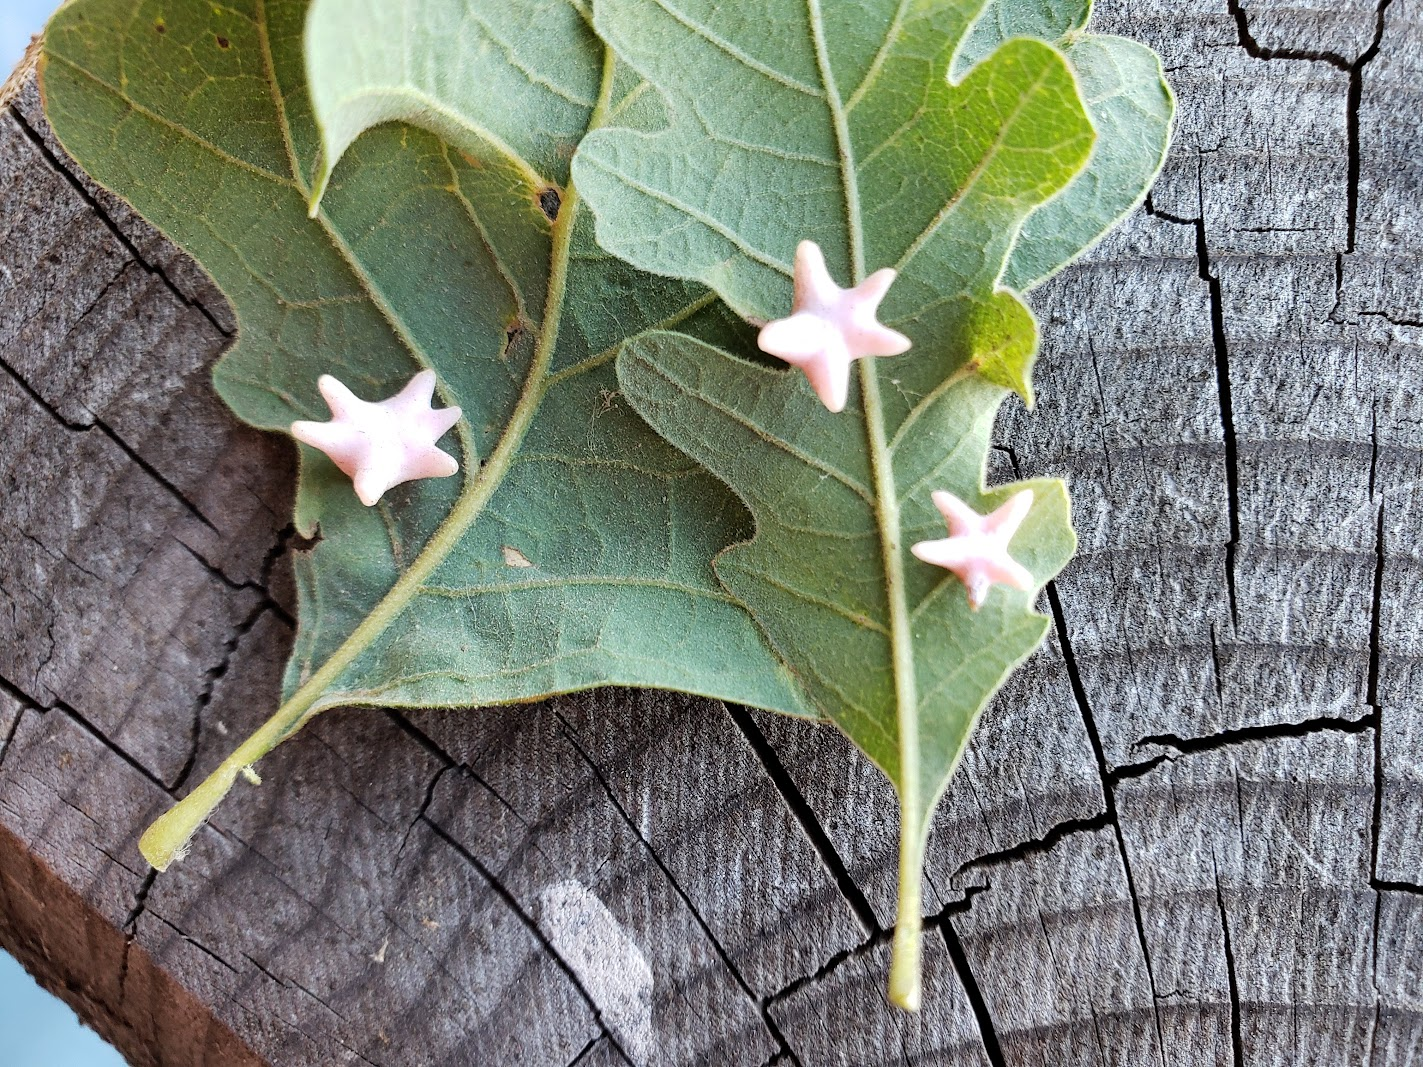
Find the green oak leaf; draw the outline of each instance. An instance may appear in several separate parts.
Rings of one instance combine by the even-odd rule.
[[[1020,293],[1040,283],[1085,251],[1142,201],[1164,163],[1174,111],[1174,99],[1163,73],[1160,58],[1146,45],[1122,37],[1086,33],[1092,0],[990,0],[955,59],[955,75],[963,74],[1007,39],[1024,36],[1035,37],[1058,45],[1077,76],[1089,114],[1098,135],[1091,158],[1084,169],[1065,190],[1033,213],[1023,226],[1001,282]]]
[[[945,530],[929,493],[946,488],[982,512],[1023,486],[982,486],[994,414],[1011,388],[1028,398],[1037,327],[1024,303],[999,284],[1021,225],[1073,181],[1090,158],[1095,135],[1072,67],[1052,44],[1029,38],[1009,39],[956,80],[949,77],[955,53],[982,11],[983,0],[769,0],[750,8],[707,0],[598,0],[594,25],[618,56],[661,92],[669,121],[658,131],[605,127],[583,139],[572,174],[596,217],[599,244],[644,270],[705,284],[749,320],[782,317],[792,304],[791,259],[798,241],[814,239],[842,283],[857,283],[878,267],[899,270],[881,316],[915,343],[907,355],[858,362],[858,383],[843,414],[828,414],[799,374],[753,362],[681,334],[657,330],[630,341],[618,358],[619,380],[629,401],[652,426],[731,486],[756,519],[756,536],[718,556],[715,569],[726,587],[750,610],[820,711],[835,721],[893,781],[901,801],[900,901],[890,993],[896,1004],[918,1006],[922,863],[930,815],[959,760],[976,717],[1011,669],[1039,645],[1049,622],[1033,610],[1034,594],[996,589],[976,613],[957,579],[912,557],[908,546]],[[1043,480],[1011,549],[1041,587],[1067,562],[1074,545],[1064,485]]]
[[[520,701],[607,683],[676,688],[796,714],[807,710],[798,685],[712,571],[711,557],[750,528],[744,509],[718,481],[650,431],[619,396],[612,356],[627,336],[660,323],[733,345],[744,328],[702,288],[648,277],[601,252],[567,175],[568,159],[587,126],[646,107],[634,78],[619,78],[576,3],[512,0],[500,6],[539,34],[506,39],[457,0],[391,5],[321,1],[312,11],[311,96],[302,52],[308,5],[300,0],[71,0],[47,28],[42,79],[49,117],[64,145],[95,178],[121,195],[201,263],[234,305],[239,337],[214,372],[219,392],[241,419],[269,430],[328,415],[314,388],[319,374],[332,373],[370,400],[389,395],[424,366],[438,371],[441,400],[464,409],[455,433],[461,475],[399,486],[369,510],[326,457],[303,447],[296,524],[320,543],[297,559],[300,625],[280,711],[143,838],[144,855],[163,869],[245,769],[321,710],[340,705],[449,707]],[[450,65],[416,92],[382,80],[393,48],[406,64]],[[333,72],[322,60],[323,38],[332,25],[360,45],[360,65]]]

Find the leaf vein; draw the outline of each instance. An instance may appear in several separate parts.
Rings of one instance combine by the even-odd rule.
[[[597,166],[614,178],[640,193],[674,208],[717,233],[749,258],[788,277],[793,275],[791,265],[749,245],[735,230],[702,211],[682,202],[672,195],[641,182],[624,173],[614,172],[593,157],[585,157],[585,164]]]
[[[701,402],[756,435],[767,443],[839,482],[873,507],[873,500],[868,489],[843,472],[796,447],[781,437],[771,434],[768,430],[721,402],[706,396],[700,396]],[[677,388],[684,389],[689,388],[650,360],[643,364]]]
[[[738,47],[714,34],[711,30],[672,6],[665,0],[653,0],[653,2],[675,20],[718,49],[748,68],[777,83],[801,93],[823,100],[823,94],[812,86],[806,85],[759,61]]]

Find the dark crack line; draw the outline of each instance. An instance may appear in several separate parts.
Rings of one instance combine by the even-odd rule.
[[[1260,45],[1249,28],[1249,17],[1240,0],[1228,0],[1227,7],[1235,22],[1239,44],[1251,57],[1262,60],[1293,60],[1326,63],[1346,73],[1350,71],[1352,66],[1347,59],[1335,52],[1285,48],[1275,49]]]
[[[190,732],[190,751],[184,764],[175,777],[172,788],[174,792],[182,790],[193,770],[198,756],[202,733],[202,716],[213,700],[219,682],[227,674],[243,640],[254,628],[268,610],[280,610],[269,598],[258,602],[252,610],[235,625],[224,644],[221,660],[205,673],[203,686],[194,702]]]
[[[148,896],[156,880],[158,873],[156,869],[150,869],[147,873],[135,894],[134,906],[120,928],[131,933],[135,931],[139,920],[146,910]]]
[[[1231,1031],[1233,1063],[1234,1067],[1243,1067],[1245,1063],[1240,1002],[1236,973],[1235,960],[1221,885],[1217,878],[1216,893],[1222,932],[1231,1016]]]
[[[105,734],[73,707],[62,701],[57,701],[45,710],[47,712],[58,712],[75,723],[171,799],[176,799],[176,793],[142,763]]]
[[[425,733],[416,726],[404,715],[393,709],[386,709],[385,714],[399,729],[413,740],[424,750],[447,768],[456,766],[465,767],[463,763],[447,752]]]
[[[138,760],[101,731],[72,706],[61,700],[57,700],[46,706],[35,700],[6,677],[0,675],[0,689],[21,703],[22,709],[42,714],[57,712],[72,721],[169,797],[175,799],[175,794],[160,779]],[[18,725],[18,719],[11,732],[11,738]]]
[[[1210,625],[1210,642],[1215,688],[1219,710],[1223,713],[1225,706],[1223,691],[1223,674],[1216,626],[1213,621]]]
[[[1346,320],[1341,317],[1341,308],[1343,303],[1344,287],[1343,253],[1336,253],[1334,275],[1335,301],[1326,320],[1337,325],[1347,325]]]
[[[1172,734],[1148,735],[1132,743],[1132,749],[1154,745],[1175,749],[1175,755],[1166,754],[1138,763],[1120,765],[1109,773],[1109,781],[1115,784],[1122,780],[1140,777],[1163,762],[1171,762],[1183,755],[1213,751],[1245,743],[1303,737],[1321,733],[1359,734],[1373,729],[1375,724],[1372,713],[1356,719],[1331,716],[1322,716],[1295,722],[1265,724],[1235,728],[1197,737],[1182,737]]]
[[[4,760],[19,729],[21,722],[27,714],[34,710],[28,703],[21,703],[20,707],[4,737],[0,742],[0,766],[3,766]]]
[[[951,880],[958,878],[970,870],[1001,865],[1045,854],[1067,837],[1082,833],[1096,832],[1108,828],[1111,824],[1111,817],[1105,813],[1090,817],[1067,820],[1052,827],[1040,837],[1027,840],[1009,848],[985,854],[965,862],[951,875]]]
[[[1154,973],[1138,894],[1116,804],[1114,784],[1110,774],[1103,744],[1077,662],[1063,607],[1055,583],[1050,581],[1045,588],[1057,632],[1070,687],[1082,718],[1096,762],[1101,783],[1107,819],[1113,829],[1120,856],[1124,878],[1130,899],[1136,932],[1152,998],[1152,1011],[1161,1065],[1165,1067],[1166,1045],[1159,1010],[1160,998]]]
[[[1373,1067],[1377,1062],[1377,1058],[1384,998],[1379,986],[1378,962],[1380,947],[1380,920],[1383,895],[1376,890],[1374,894],[1374,904],[1371,920],[1371,981],[1375,1002],[1374,1018],[1370,1036],[1370,1045],[1366,1067]]]
[[[796,978],[765,998],[762,1003],[763,1007],[769,1009],[789,998],[805,988],[819,983],[850,960],[861,958],[892,941],[893,929],[878,931],[859,944],[836,953],[813,972]],[[951,916],[965,914],[970,910],[974,898],[991,889],[991,884],[965,886],[963,897],[947,904],[937,912],[923,918],[922,928],[926,933],[940,929],[951,920]]]
[[[425,822],[437,836],[472,868],[476,871],[495,894],[516,917],[560,969],[589,1008],[602,1034],[626,1061],[633,1062],[604,1019],[601,1008],[584,986],[569,963],[563,958],[530,915],[525,911],[511,891],[496,877],[494,873],[441,826],[427,817],[423,817]]]
[[[415,822],[423,818],[433,800],[437,785],[447,771],[456,770],[479,786],[519,823],[529,834],[527,847],[543,854],[538,841],[538,832],[545,823],[531,824],[517,808],[467,761],[457,759],[396,709],[385,709],[384,713],[405,734],[443,766],[434,776],[427,788],[424,802]],[[413,822],[403,838],[401,850],[413,826]]]
[[[585,1060],[598,1045],[602,1039],[602,1035],[589,1041],[575,1056],[569,1063],[567,1067],[576,1067]]]
[[[52,547],[39,538],[18,526],[11,526],[23,539],[32,544],[48,557],[58,563],[68,564],[89,578],[96,581],[104,581],[104,576],[88,568],[61,551],[57,551]]]
[[[407,827],[402,837],[401,842],[397,850],[395,860],[397,864],[403,855],[415,826],[424,820],[440,782],[449,771],[456,767],[452,764],[445,764],[435,773],[428,784],[416,814]]]
[[[175,541],[214,578],[233,592],[253,592],[261,598],[261,607],[265,610],[270,610],[289,626],[295,628],[297,622],[289,612],[273,598],[265,583],[254,580],[240,581],[231,577],[221,568],[206,558],[197,550],[180,538],[174,537]]]
[[[602,770],[580,743],[573,728],[562,715],[554,711],[554,716],[561,726],[561,731],[597,780],[609,803],[642,846],[648,856],[663,875],[674,893],[679,897],[738,986],[742,989],[750,1003],[756,1007],[767,1031],[780,1048],[788,1054],[797,1067],[801,1067],[798,1058],[772,1017],[755,994],[726,949],[715,935],[709,924],[631,816],[620,802]]]
[[[1370,880],[1377,890],[1379,882],[1379,863],[1380,859],[1385,777],[1383,757],[1383,702],[1380,688],[1383,592],[1386,551],[1385,528],[1385,506],[1381,501],[1378,510],[1375,548],[1376,556],[1372,592],[1372,610],[1369,639],[1369,661],[1366,688],[1366,697],[1371,707],[1371,722],[1373,730],[1374,765],[1373,772],[1373,793],[1371,809],[1371,837]]]
[[[269,589],[278,563],[286,554],[294,552],[308,552],[323,540],[319,524],[311,537],[301,536],[294,523],[289,523],[278,532],[276,541],[267,551],[259,568],[259,577],[258,582],[264,590]]]
[[[1088,332],[1086,341],[1097,390],[1101,413],[1097,423],[1098,436],[1104,459],[1109,482],[1113,477],[1113,469],[1112,452],[1106,436],[1106,430],[1110,408],[1107,402],[1094,341],[1092,334]],[[1017,469],[1016,457],[1010,453],[1010,460],[1017,475],[1021,476]]]
[[[871,935],[879,933],[881,928],[873,909],[808,802],[770,743],[757,726],[746,708],[732,704],[726,704],[731,719],[748,741],[768,776],[792,814],[864,930]]]
[[[1386,556],[1385,525],[1385,505],[1381,502],[1378,506],[1375,547],[1375,563],[1372,585],[1372,599],[1369,644],[1369,658],[1366,688],[1366,700],[1376,714],[1381,712],[1383,703],[1380,691],[1381,649],[1381,636],[1384,575]]]
[[[135,878],[142,880],[151,869],[147,864],[143,864],[144,871],[137,870],[123,859],[101,845],[94,842],[92,847],[117,867]]]
[[[22,709],[39,713],[47,712],[48,708],[6,677],[0,674],[0,692],[4,692],[21,705]]]
[[[76,433],[87,433],[96,430],[110,441],[130,460],[181,504],[185,510],[215,533],[222,535],[218,528],[180,489],[143,457],[123,438],[98,417],[88,424],[68,419],[7,361],[0,357],[0,367],[30,399],[66,429]]]
[[[137,264],[130,261],[122,264],[119,269],[103,286],[98,293],[79,314],[75,319],[73,325],[68,332],[70,334],[94,312],[110,293],[130,272]]]
[[[1369,468],[1368,489],[1369,500],[1374,500],[1376,493],[1377,475],[1380,456],[1378,428],[1378,401],[1376,396],[1371,405],[1370,464]],[[1380,514],[1380,523],[1383,518]]]
[[[251,965],[279,988],[297,990],[327,1010],[330,1014],[343,1023],[349,1023],[348,1019],[335,1009],[332,1005],[294,977],[286,978],[277,975],[248,953],[243,952],[242,956]],[[320,1036],[332,1040],[357,1057],[360,1061],[373,1067],[381,1067],[371,1060],[331,1030],[324,1030]],[[298,1025],[293,1027],[311,1039],[316,1036]],[[198,948],[203,949],[202,945],[187,939]]]
[[[1364,68],[1375,59],[1379,53],[1386,26],[1386,12],[1394,0],[1381,0],[1376,10],[1375,35],[1370,45],[1349,68],[1349,83],[1346,108],[1348,164],[1347,179],[1347,227],[1346,254],[1352,254],[1356,248],[1359,190],[1362,166],[1360,116],[1362,105]]]
[[[186,933],[161,915],[155,912],[153,918],[173,932],[180,939],[210,958],[235,975],[241,976],[241,970],[232,964],[212,949]]]
[[[1395,880],[1372,878],[1370,887],[1377,891],[1398,892],[1423,897],[1423,885]]]
[[[1423,319],[1401,318],[1386,312],[1370,311],[1359,311],[1361,317],[1381,318],[1395,326],[1413,328],[1423,328]]]
[[[866,955],[877,947],[889,943],[892,937],[892,931],[879,931],[858,944],[835,953],[814,971],[794,979],[762,1000],[761,1005],[764,1011],[774,1007],[806,987],[817,984],[848,961]],[[929,925],[926,920],[925,927]]]
[[[1225,469],[1229,531],[1229,538],[1225,546],[1225,574],[1232,624],[1237,631],[1239,623],[1236,581],[1236,558],[1240,537],[1240,505],[1238,448],[1229,365],[1229,352],[1224,322],[1222,283],[1212,271],[1204,219],[1203,191],[1198,173],[1198,218],[1188,219],[1157,210],[1149,193],[1144,203],[1146,213],[1172,224],[1194,228],[1199,278],[1206,283],[1209,302]]]
[[[1346,100],[1347,174],[1347,227],[1346,254],[1354,253],[1356,245],[1359,185],[1361,172],[1360,121],[1364,69],[1378,56],[1385,30],[1386,12],[1394,0],[1381,0],[1376,9],[1374,37],[1368,47],[1352,62],[1340,54],[1332,51],[1264,47],[1256,40],[1249,26],[1249,18],[1241,0],[1227,0],[1227,6],[1235,21],[1239,45],[1252,57],[1264,61],[1277,60],[1325,63],[1348,76],[1348,86]]]
[[[134,896],[134,904],[129,914],[120,928],[124,937],[124,941],[117,984],[119,1004],[123,1002],[130,965],[130,955],[137,936],[137,923],[146,910],[148,896],[158,876],[158,871],[150,868],[144,876]]]
[[[35,146],[54,171],[66,181],[139,267],[152,276],[157,278],[181,304],[200,313],[221,336],[231,338],[235,334],[222,326],[208,308],[188,295],[159,267],[146,259],[98,201],[64,162],[50,148],[42,136],[19,110],[13,106],[7,109],[24,134]]]
[[[983,1048],[990,1067],[1006,1067],[1006,1059],[1002,1050],[993,1018],[958,935],[951,921],[944,921],[940,926],[940,932],[945,942],[949,957],[965,993],[977,1023]]]

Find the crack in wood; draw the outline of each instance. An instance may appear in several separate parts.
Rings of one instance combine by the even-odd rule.
[[[120,928],[124,936],[124,941],[117,983],[118,987],[118,999],[121,1004],[125,998],[127,977],[129,973],[131,953],[137,936],[137,923],[146,910],[148,896],[154,885],[158,874],[156,870],[148,869],[134,895],[134,905]]]
[[[260,598],[259,607],[264,611],[269,611],[289,627],[295,629],[298,622],[285,607],[275,600],[265,580],[248,579],[244,580],[234,579],[222,569],[176,535],[174,540],[210,575],[233,592],[253,592]],[[285,544],[281,544],[278,557],[286,550]],[[264,562],[258,573],[262,573],[268,565]]]
[[[0,689],[9,694],[22,703],[27,710],[40,715],[59,714],[72,721],[86,733],[141,775],[151,784],[161,790],[169,797],[176,799],[175,793],[139,760],[99,729],[76,709],[62,700],[57,700],[47,705],[43,705],[33,699],[11,680],[0,674]]]
[[[829,874],[865,932],[871,935],[880,934],[881,928],[872,907],[801,791],[785,768],[774,749],[755,723],[747,708],[727,703],[726,708],[733,722],[749,742],[764,770]]]
[[[1241,1011],[1239,991],[1236,974],[1236,967],[1227,914],[1223,897],[1223,890],[1217,877],[1216,886],[1216,897],[1221,925],[1229,997],[1233,1067],[1245,1067],[1244,1045],[1241,1026]]]
[[[951,881],[957,879],[969,871],[1012,863],[1047,853],[1063,840],[1074,835],[1093,832],[1108,828],[1112,822],[1111,817],[1105,813],[1094,816],[1063,821],[1051,827],[1041,836],[1023,841],[1009,848],[984,854],[966,861],[952,874]]]
[[[1380,0],[1375,10],[1375,31],[1370,45],[1353,61],[1335,51],[1263,47],[1259,44],[1250,29],[1249,18],[1241,0],[1227,0],[1227,7],[1234,20],[1239,44],[1251,57],[1264,61],[1281,60],[1325,63],[1349,76],[1346,100],[1347,160],[1347,227],[1346,254],[1354,253],[1356,245],[1358,194],[1362,165],[1360,145],[1359,113],[1362,105],[1363,71],[1379,54],[1385,31],[1386,12],[1394,0]]]
[[[1359,734],[1374,729],[1373,716],[1367,714],[1355,719],[1332,716],[1323,716],[1295,722],[1271,723],[1235,728],[1208,735],[1182,737],[1172,734],[1147,735],[1132,743],[1133,748],[1157,745],[1176,749],[1176,755],[1161,756],[1139,763],[1119,765],[1110,771],[1109,778],[1113,783],[1141,776],[1164,761],[1173,761],[1183,755],[1219,750],[1246,743],[1303,737],[1321,733]]]
[[[1219,276],[1212,271],[1205,221],[1204,189],[1198,163],[1197,176],[1198,216],[1193,219],[1185,219],[1157,209],[1149,193],[1143,204],[1147,213],[1171,224],[1192,227],[1195,233],[1195,245],[1199,278],[1206,284],[1209,301],[1212,340],[1215,357],[1215,371],[1224,456],[1229,534],[1225,547],[1225,574],[1228,600],[1233,628],[1239,630],[1236,563],[1238,547],[1241,539],[1240,518],[1239,458],[1229,360],[1229,350],[1224,321],[1223,295]]]
[[[50,147],[43,136],[20,109],[12,105],[5,109],[48,164],[74,191],[122,247],[136,265],[152,276],[156,277],[180,304],[199,312],[222,337],[232,338],[235,331],[223,327],[218,321],[212,311],[183,291],[162,268],[146,259],[104,207],[92,194],[75,172]]]
[[[950,960],[968,1001],[974,1016],[985,1055],[991,1067],[1006,1067],[1007,1063],[997,1033],[996,1025],[952,922],[946,919],[939,924],[939,931],[945,942]]]
[[[1083,720],[1096,763],[1106,808],[1106,817],[1113,831],[1129,897],[1137,936],[1152,998],[1152,1012],[1156,1033],[1158,1053],[1165,1067],[1166,1046],[1159,1008],[1160,1001],[1137,890],[1117,808],[1115,793],[1103,744],[1078,667],[1066,618],[1055,583],[1050,581],[1045,588],[1061,649],[1070,687]]]
[[[205,710],[211,703],[219,683],[227,674],[243,640],[269,611],[291,625],[293,620],[269,596],[262,599],[233,627],[223,645],[220,661],[205,672],[202,687],[193,704],[190,731],[190,746],[187,758],[174,777],[171,787],[173,793],[181,791],[191,775],[199,754],[202,731],[202,717]],[[202,562],[202,557],[186,546],[182,546]]]
[[[201,509],[121,436],[101,419],[95,417],[91,423],[79,423],[66,418],[4,358],[0,356],[0,370],[10,377],[21,391],[65,429],[77,433],[87,433],[96,430],[110,441],[133,463],[172,497],[191,515],[214,533],[221,534],[217,526],[203,513]]]
[[[554,710],[554,714],[566,739],[596,779],[611,806],[642,846],[648,856],[663,875],[670,887],[682,902],[736,983],[756,1010],[769,1035],[779,1048],[786,1051],[795,1067],[803,1067],[779,1027],[754,992],[727,950],[659,854],[617,797],[601,768],[579,741],[575,730],[561,714]]]
[[[625,1060],[632,1062],[604,1019],[601,1008],[582,984],[571,966],[557,951],[538,925],[519,903],[513,892],[485,865],[439,824],[425,817],[424,822],[450,849],[476,872],[537,942],[550,959],[556,964],[587,1006],[605,1038]]]

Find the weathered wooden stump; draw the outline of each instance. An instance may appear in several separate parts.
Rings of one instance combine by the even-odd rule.
[[[210,391],[207,370],[233,330],[227,307],[189,262],[79,173],[50,136],[30,77],[12,84],[0,125],[0,942],[139,1064],[558,1064],[1397,1065],[1423,1062],[1423,719],[1413,680],[1423,648],[1423,503],[1423,208],[1423,8],[1418,0],[1103,1],[1096,25],[1146,40],[1164,54],[1182,109],[1172,160],[1145,210],[1035,299],[1045,330],[1038,411],[1002,419],[998,472],[1068,476],[1083,550],[1049,595],[1055,637],[994,705],[941,811],[931,847],[926,1007],[917,1018],[893,1012],[883,998],[893,900],[895,813],[886,784],[835,732],[679,696],[601,692],[533,707],[459,714],[332,713],[263,764],[266,786],[240,789],[173,872],[155,879],[134,848],[138,832],[271,710],[290,637],[290,446],[235,424]]]

